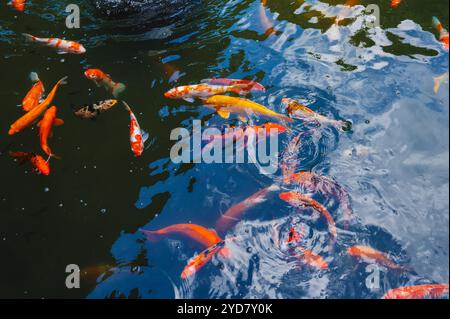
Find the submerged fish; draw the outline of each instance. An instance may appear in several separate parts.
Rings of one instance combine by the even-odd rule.
[[[20,118],[12,124],[8,133],[9,135],[13,135],[20,132],[31,125],[35,121],[40,117],[45,110],[46,110],[53,100],[57,90],[61,85],[67,84],[66,80],[67,77],[65,77],[58,81],[58,82],[53,88],[44,101],[27,113]]]
[[[200,270],[204,266],[213,258],[213,256],[217,254],[224,249],[225,245],[225,241],[220,241],[205,250],[190,260],[183,270],[181,276],[182,279],[186,279],[190,277]]]
[[[335,223],[333,218],[326,208],[321,204],[313,199],[305,195],[301,194],[297,192],[284,192],[279,195],[280,199],[284,200],[291,205],[295,207],[310,207],[321,214],[326,219],[328,224],[329,230],[334,242],[337,237],[337,232]]]
[[[287,107],[288,113],[291,117],[301,119],[307,121],[312,121],[323,124],[329,124],[343,131],[349,131],[352,125],[350,121],[334,120],[317,113],[305,106],[300,103],[299,102],[289,98],[283,98],[282,102],[285,107]]]
[[[395,8],[399,6],[401,4],[402,0],[391,0],[390,4],[391,8]]]
[[[216,231],[205,228],[199,225],[193,224],[176,224],[157,230],[153,231],[145,230],[141,229],[142,232],[147,235],[147,239],[151,241],[155,241],[159,240],[162,236],[179,235],[183,235],[190,238],[204,247],[209,247],[223,240],[217,235]]]
[[[305,263],[313,267],[323,270],[328,269],[328,263],[320,255],[316,254],[310,250],[306,249],[302,247],[296,247],[296,252],[297,250],[300,254],[298,257]]]
[[[433,17],[432,19],[432,23],[439,33],[439,40],[442,44],[445,49],[448,50],[449,48],[449,34],[447,30],[443,27],[441,23],[437,17]]]
[[[22,152],[9,152],[10,156],[14,158],[18,159],[20,164],[27,162],[30,162],[32,166],[34,171],[42,174],[46,176],[50,175],[50,166],[48,161],[47,161],[41,156],[34,153]]]
[[[221,85],[214,85],[203,83],[205,84],[197,84],[193,85],[181,86],[174,88],[164,93],[165,98],[178,99],[183,99],[189,102],[194,102],[194,98],[206,98],[214,95],[223,94],[229,92],[235,93],[241,95],[246,95],[250,90],[252,88],[245,84]]]
[[[9,5],[19,12],[23,12],[25,10],[26,4],[26,0],[11,0],[11,2],[9,2]]]
[[[58,54],[64,54],[68,53],[75,54],[82,54],[86,52],[86,49],[79,43],[72,41],[65,40],[56,38],[39,38],[29,34],[24,33],[23,36],[25,36],[28,41],[40,43],[45,45],[57,49]]]
[[[97,117],[101,113],[105,112],[115,106],[118,102],[117,100],[107,100],[103,101],[99,101],[99,102],[87,105],[84,106],[75,111],[74,114],[78,117],[84,119],[93,119]]]
[[[443,297],[446,293],[448,296],[449,290],[449,284],[423,284],[425,285],[420,285],[403,287],[392,289],[387,292],[383,297],[383,299],[415,299],[436,298]]]
[[[267,200],[267,195],[272,192],[279,190],[279,186],[274,184],[255,193],[249,197],[242,201],[234,205],[225,212],[219,219],[216,223],[216,227],[219,232],[225,232],[228,230],[239,221],[244,213],[249,209]]]
[[[43,151],[49,156],[57,158],[52,152],[48,144],[48,139],[52,134],[52,130],[53,126],[58,126],[63,125],[64,121],[56,117],[57,109],[54,105],[46,111],[41,121],[38,123],[40,139],[40,144]]]
[[[406,270],[407,268],[399,265],[392,261],[387,254],[367,246],[355,246],[348,248],[347,252],[351,256],[358,258],[364,261],[364,262],[371,263],[375,262],[381,265],[391,269],[398,270]]]
[[[242,117],[246,117],[252,113],[263,116],[268,117],[284,120],[288,122],[292,122],[292,119],[284,115],[278,113],[269,109],[262,105],[247,99],[240,98],[227,96],[223,95],[216,95],[205,99],[205,106],[213,107],[222,118],[229,119],[230,113],[234,113],[239,115]]]
[[[115,82],[112,80],[111,76],[103,72],[102,70],[98,69],[89,69],[84,72],[84,73],[87,78],[94,81],[95,84],[99,87],[103,86],[107,91],[110,91],[113,96],[117,98],[123,91],[125,91],[126,87],[124,84]]]
[[[133,152],[135,156],[141,156],[144,150],[144,144],[147,140],[149,136],[145,131],[141,130],[141,129],[138,122],[136,117],[129,106],[124,100],[123,103],[130,114],[130,139],[131,149]]]
[[[266,91],[265,87],[261,84],[257,82],[253,81],[240,79],[218,78],[211,78],[209,79],[205,79],[200,82],[205,83],[212,85],[227,85],[225,86],[241,85],[246,88],[248,92],[266,92]]]
[[[24,111],[28,112],[37,106],[40,102],[42,98],[45,91],[44,85],[43,84],[40,80],[37,73],[33,72],[31,73],[30,74],[30,79],[34,84],[33,86],[24,98],[23,97],[22,103],[22,107]]]

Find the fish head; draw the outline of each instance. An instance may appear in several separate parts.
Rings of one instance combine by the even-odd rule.
[[[173,99],[175,98],[179,98],[184,95],[182,93],[178,88],[174,88],[164,93],[164,97]]]
[[[40,155],[36,155],[31,159],[33,167],[39,172],[45,176],[49,176],[50,174],[50,166],[48,162],[41,156]]]
[[[261,126],[264,128],[265,128],[267,134],[270,135],[274,131],[272,130],[277,130],[276,133],[280,134],[286,132],[287,130],[288,129],[284,126],[276,123],[266,123]]]
[[[103,72],[101,70],[97,69],[89,69],[84,72],[84,73],[87,78],[91,80],[95,80],[97,81],[102,80],[103,76]]]
[[[79,54],[83,54],[86,53],[86,50],[84,46],[80,44],[78,51]]]

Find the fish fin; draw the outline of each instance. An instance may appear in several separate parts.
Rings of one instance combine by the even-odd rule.
[[[437,93],[438,93],[438,92],[440,88],[441,83],[440,78],[434,78],[434,92]]]
[[[36,42],[37,40],[38,39],[34,36],[30,34],[24,33],[21,34],[27,39],[25,40],[32,42]]]
[[[64,124],[64,121],[61,119],[57,118],[53,121],[53,125],[56,126],[60,126]]]
[[[94,84],[95,83],[97,87],[101,87],[102,85],[101,81],[94,80]]]
[[[57,160],[61,160],[63,158],[54,154],[52,154],[51,153],[50,158],[53,158]]]
[[[34,83],[39,82],[40,80],[37,73],[35,72],[31,72],[29,76],[30,80]]]
[[[127,111],[130,111],[128,112],[132,113],[131,107],[124,101],[121,102],[124,104],[124,105]]]
[[[188,101],[186,102],[193,103],[195,101],[194,98],[190,97],[184,97],[183,100]]]
[[[125,85],[121,83],[117,83],[113,88],[112,91],[113,96],[117,98],[119,94],[123,93],[122,92],[126,90],[126,86]]]
[[[56,50],[57,54],[62,55],[69,53],[63,50],[57,50],[57,52]]]
[[[64,85],[68,83],[67,80],[68,77],[66,76],[64,77],[63,78],[59,80],[57,84],[60,85]]]
[[[238,119],[244,123],[248,124],[248,119],[245,117],[241,115],[242,116],[238,116]]]
[[[40,126],[42,121],[39,121],[36,125],[39,129]]]
[[[149,136],[149,133],[141,129],[143,143],[144,143],[148,140]]]
[[[225,111],[217,111],[218,115],[223,118],[226,119],[228,119],[230,117],[230,113]]]

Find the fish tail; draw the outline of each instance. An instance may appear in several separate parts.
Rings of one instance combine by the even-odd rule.
[[[53,158],[57,160],[61,160],[63,158],[60,156],[58,156],[52,153],[50,154],[50,158]]]
[[[112,92],[113,96],[117,98],[119,94],[126,90],[126,86],[122,83],[116,83],[113,85]]]
[[[434,16],[432,18],[432,23],[435,28],[439,31],[441,31],[442,27],[442,25],[438,18]]]
[[[24,33],[21,34],[27,39],[25,40],[32,42],[36,42],[38,41],[37,37],[34,36],[30,34]]]
[[[158,237],[156,232],[154,231],[150,231],[142,229],[139,230],[144,233],[147,237],[147,240],[152,241],[157,241]]]
[[[63,85],[68,84],[67,79],[68,77],[66,76],[64,77],[58,81],[57,85],[61,85],[59,86]]]
[[[38,74],[35,72],[31,72],[29,76],[30,80],[34,83],[39,82],[40,80]]]

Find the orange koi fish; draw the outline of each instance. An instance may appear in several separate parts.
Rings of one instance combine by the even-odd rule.
[[[279,186],[274,184],[257,192],[241,202],[233,206],[226,211],[219,219],[216,224],[216,227],[219,232],[225,232],[238,222],[243,214],[249,209],[263,202],[267,199],[267,195],[271,192],[279,190]]]
[[[266,88],[261,84],[257,82],[253,81],[239,79],[217,78],[213,78],[209,79],[205,79],[200,82],[205,83],[212,85],[223,85],[228,86],[241,85],[248,88],[248,92],[266,92]]]
[[[212,85],[204,83],[202,84],[197,84],[193,85],[181,86],[174,88],[164,93],[164,97],[172,99],[182,99],[188,102],[193,103],[195,98],[205,98],[211,96],[225,93],[230,92],[235,93],[240,95],[244,95],[248,94],[251,89],[247,84],[235,84],[226,86],[222,85]]]
[[[307,249],[300,247],[296,247],[296,250],[301,253],[300,259],[307,264],[313,267],[323,270],[328,269],[328,263],[319,255]]]
[[[26,0],[13,0],[8,4],[11,6],[16,10],[20,12],[23,12],[25,9],[26,4]]]
[[[336,226],[334,220],[331,215],[328,211],[323,205],[311,198],[305,195],[301,194],[297,192],[284,192],[279,195],[280,199],[285,201],[291,205],[295,207],[310,207],[323,215],[327,221],[329,229],[334,241],[335,241],[337,237],[337,233]]]
[[[271,110],[262,105],[247,99],[240,98],[223,95],[216,95],[208,98],[204,101],[205,106],[209,107],[213,107],[222,118],[228,119],[231,113],[236,113],[241,117],[245,117],[252,113],[263,116],[268,117],[284,120],[288,122],[293,122],[291,118]]]
[[[19,152],[9,152],[10,156],[19,160],[19,163],[22,164],[25,162],[30,162],[35,172],[42,174],[46,176],[50,175],[50,167],[49,162],[45,160],[42,156],[34,154],[35,153]]]
[[[391,8],[396,8],[401,4],[402,0],[391,0],[390,4]]]
[[[183,270],[181,276],[182,279],[186,279],[192,276],[211,260],[213,256],[217,254],[224,249],[225,241],[220,241],[205,250],[190,260]]]
[[[442,44],[445,49],[448,50],[449,48],[449,34],[448,32],[443,26],[437,17],[433,17],[432,19],[432,23],[439,33],[439,40]]]
[[[33,86],[27,94],[22,101],[22,107],[24,111],[28,112],[37,106],[40,102],[42,98],[45,91],[44,85],[35,72],[31,72],[33,73],[30,73],[30,77],[31,81],[35,84]]]
[[[425,285],[410,286],[406,287],[402,287],[389,290],[382,298],[385,299],[414,299],[437,298],[441,297],[444,295],[449,293],[449,284],[423,284]]]
[[[89,69],[84,72],[84,73],[87,78],[94,81],[95,84],[99,87],[103,86],[106,90],[111,92],[114,97],[118,97],[124,90],[125,92],[126,86],[123,84],[114,82],[110,76],[99,69]]]
[[[56,118],[57,110],[56,106],[51,106],[44,114],[42,120],[38,123],[40,138],[40,144],[42,149],[48,156],[58,158],[58,157],[53,154],[48,144],[48,139],[52,134],[52,130],[53,126],[58,126],[63,125],[64,121],[62,119]]]
[[[28,41],[40,43],[53,48],[57,49],[57,54],[64,54],[68,53],[73,54],[83,54],[87,51],[81,44],[76,42],[55,38],[39,38],[29,34],[24,33],[23,35]]]
[[[376,262],[377,263],[388,268],[398,270],[406,270],[406,268],[397,264],[390,259],[387,254],[379,251],[370,247],[364,246],[354,246],[347,249],[349,255],[354,257],[360,259],[365,262],[370,263]]]
[[[209,247],[223,240],[217,235],[216,231],[205,228],[199,225],[193,224],[175,224],[162,229],[153,231],[145,230],[140,230],[147,235],[147,239],[151,241],[157,241],[161,236],[172,235],[183,235],[190,238],[204,247]]]
[[[149,134],[142,130],[141,129],[136,117],[129,106],[124,100],[123,103],[130,114],[130,139],[131,149],[135,156],[139,157],[140,156],[141,156],[144,150],[144,145],[147,140],[149,136]]]
[[[53,100],[57,90],[61,85],[67,84],[66,80],[67,78],[66,76],[57,82],[57,84],[53,88],[44,101],[30,111],[24,115],[11,125],[10,129],[8,133],[9,135],[13,135],[20,132],[31,125],[35,121],[38,119],[51,103]]]
[[[332,197],[337,198],[342,208],[346,222],[350,220],[353,214],[353,211],[351,207],[349,194],[335,181],[332,178],[320,175],[313,172],[303,171],[300,172],[284,176],[284,183],[289,184],[294,183],[301,186],[309,192],[317,192],[321,193],[324,197]]]
[[[289,116],[307,121],[312,121],[323,124],[329,124],[343,131],[349,131],[351,128],[351,121],[341,121],[330,119],[322,115],[315,112],[307,107],[296,101],[292,99],[288,98],[283,98],[282,101],[283,105],[287,108]]]

